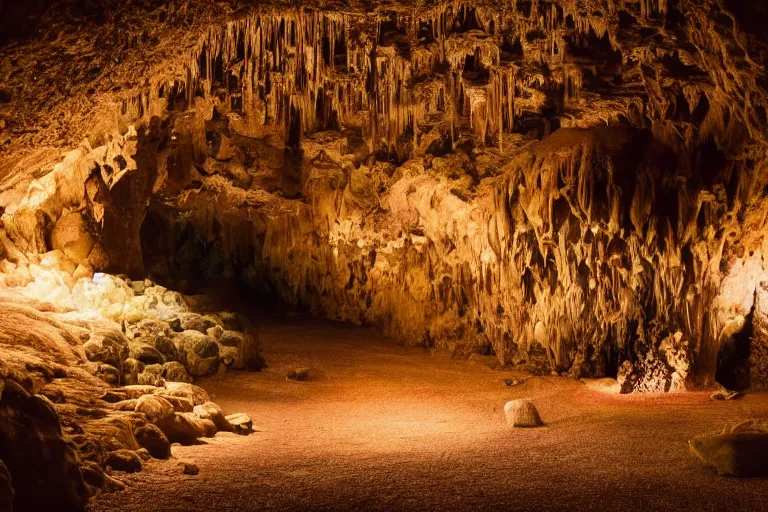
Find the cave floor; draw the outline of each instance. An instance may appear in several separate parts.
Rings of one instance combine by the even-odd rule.
[[[603,394],[570,379],[537,377],[508,388],[502,380],[522,375],[434,355],[424,350],[403,348],[368,329],[298,318],[265,323],[260,334],[269,369],[260,373],[229,373],[201,383],[226,412],[247,412],[258,431],[247,438],[224,434],[193,447],[174,447],[174,457],[199,465],[199,476],[183,475],[177,461],[151,461],[140,474],[116,476],[128,484],[128,490],[94,499],[90,511],[110,511],[406,510],[768,510],[768,479],[735,479],[718,477],[689,453],[686,440],[695,435],[720,430],[724,424],[751,417],[768,417],[768,395],[752,394],[731,402],[711,402],[707,393],[634,397]],[[532,396],[547,426],[540,429],[507,429],[502,408],[507,400]],[[310,367],[314,374],[312,382],[287,381],[284,374],[296,367]]]

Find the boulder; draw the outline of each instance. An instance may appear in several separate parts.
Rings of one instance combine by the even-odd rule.
[[[166,361],[179,361],[179,354],[177,349],[171,338],[165,335],[158,335],[154,340],[153,344],[156,349],[165,357]]]
[[[132,385],[139,384],[138,379],[138,375],[144,371],[145,365],[140,361],[132,358],[128,358],[123,363],[123,381],[125,385]]]
[[[234,368],[235,364],[237,360],[238,353],[238,349],[234,347],[219,345],[220,358],[220,362],[227,368]]]
[[[144,371],[137,376],[138,384],[143,385],[149,385],[155,387],[162,387],[164,384],[164,379],[160,374]]]
[[[88,491],[74,451],[64,439],[58,417],[50,401],[41,396],[31,395],[14,381],[6,380],[0,401],[0,457],[10,473],[15,493],[15,509],[45,512],[82,510],[88,501]]]
[[[95,272],[88,262],[83,262],[77,266],[72,276],[75,282],[81,279],[91,280]]]
[[[233,431],[232,425],[226,420],[225,416],[219,406],[212,402],[206,402],[205,404],[199,405],[194,407],[193,411],[199,418],[212,421],[219,431],[225,431],[229,432]]]
[[[156,318],[143,318],[136,326],[136,330],[140,335],[152,338],[168,335],[171,331],[169,323],[163,320]],[[135,294],[135,287],[134,292]]]
[[[126,385],[112,392],[124,396],[120,399],[130,399],[132,398],[137,399],[141,397],[141,396],[154,394],[157,390],[156,386],[144,385]]]
[[[206,341],[210,341],[210,338],[206,335],[194,330],[186,330],[173,334],[172,341],[176,348],[178,356],[178,360],[181,362],[185,362],[188,353],[194,349],[196,344]]]
[[[133,341],[130,345],[130,357],[138,360],[146,364],[164,364],[166,361],[162,353],[153,346],[147,343]]]
[[[121,377],[121,373],[118,369],[111,365],[107,364],[98,364],[94,375],[98,377],[104,381],[112,386],[116,386],[120,385]]]
[[[60,250],[68,257],[77,263],[85,261],[89,256],[95,244],[95,241],[89,229],[85,219],[80,213],[74,212],[63,215],[56,223],[51,233],[51,242],[52,248]]]
[[[537,427],[543,425],[541,418],[531,399],[520,399],[510,401],[505,404],[504,409],[507,425],[517,428],[522,428]]]
[[[194,382],[192,378],[189,374],[184,366],[180,363],[175,361],[164,363],[162,375],[166,381],[188,383]]]
[[[215,325],[215,326],[208,329],[207,329],[206,333],[210,338],[214,340],[218,340],[221,336],[223,334],[224,330],[220,325]]]
[[[134,412],[135,408],[138,401],[137,399],[130,399],[128,400],[124,400],[117,402],[113,404],[115,410],[122,411],[127,411]]]
[[[253,431],[253,424],[251,418],[247,414],[241,413],[234,413],[236,414],[229,415],[225,417],[226,421],[231,425],[234,432],[240,435],[247,435]]]
[[[134,435],[139,445],[147,450],[151,456],[157,459],[165,459],[170,458],[171,452],[170,442],[160,428],[152,424],[147,424],[139,427],[134,431]]]
[[[173,416],[159,423],[158,426],[167,437],[171,443],[179,443],[183,445],[188,445],[195,444],[199,438],[205,437],[208,432],[208,428],[204,422],[192,413],[175,413]]]
[[[175,411],[172,405],[165,399],[161,397],[152,395],[146,395],[139,398],[136,403],[135,412],[144,414],[151,423],[157,424],[173,416]]]
[[[178,397],[189,399],[193,405],[200,405],[211,401],[210,397],[207,392],[198,386],[192,384],[176,382],[166,382],[165,387],[165,394]]]
[[[202,340],[195,343],[192,348],[195,354],[197,354],[201,358],[210,358],[219,356],[219,346],[213,341],[209,338]]]
[[[178,317],[180,322],[181,328],[184,330],[192,330],[197,331],[203,334],[207,334],[208,329],[218,325],[212,317],[200,315],[196,313],[179,313]]]
[[[242,333],[234,331],[223,331],[218,341],[223,347],[235,347],[237,351],[234,364],[234,368],[240,370],[258,371],[264,367],[266,361],[261,357],[258,340],[255,335]]]
[[[193,401],[187,398],[160,393],[161,394],[156,395],[167,400],[173,407],[176,412],[193,412],[194,406]]]
[[[122,361],[128,356],[128,347],[127,343],[123,343],[123,340],[116,336],[111,336],[93,335],[83,346],[86,357],[89,361],[105,363],[118,368],[122,368]]]
[[[109,453],[106,461],[106,465],[114,470],[129,473],[133,473],[141,471],[142,467],[142,461],[138,454],[134,451],[125,449],[121,449]]]
[[[186,362],[186,366],[190,374],[194,377],[202,377],[214,374],[218,371],[219,365],[219,357],[217,356],[203,358],[193,351],[187,352]]]
[[[133,434],[133,424],[130,418],[125,415],[111,415],[88,424],[88,433],[90,437],[100,443],[103,449],[107,451],[113,451],[121,449],[138,450],[139,446]]]
[[[88,256],[87,259],[88,264],[96,271],[103,271],[108,267],[110,262],[108,254],[100,243],[96,243],[93,247]]]

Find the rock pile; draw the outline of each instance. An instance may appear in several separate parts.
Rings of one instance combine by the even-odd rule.
[[[242,315],[202,308],[201,297],[186,297],[148,281],[140,281],[94,272],[84,263],[77,265],[62,251],[56,250],[40,255],[20,253],[0,230],[3,252],[0,300],[0,421],[0,508],[11,502],[14,510],[57,511],[82,510],[92,494],[122,488],[119,473],[140,471],[147,459],[169,459],[172,443],[191,444],[222,431],[246,435],[251,432],[252,421],[244,413],[226,416],[202,388],[192,384],[194,378],[232,369],[259,370],[263,364],[254,327]],[[62,232],[56,235],[63,247],[74,250],[79,246]]]

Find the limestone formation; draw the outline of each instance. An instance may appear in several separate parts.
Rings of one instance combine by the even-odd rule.
[[[373,324],[409,343],[433,346],[464,356],[490,349],[501,363],[545,364],[553,371],[579,377],[614,376],[625,361],[625,391],[671,391],[728,379],[763,386],[764,311],[759,308],[759,288],[765,279],[766,91],[761,80],[765,39],[750,28],[749,11],[720,1],[591,1],[380,3],[343,2],[346,8],[253,5],[230,17],[211,0],[199,5],[200,19],[158,21],[135,7],[136,24],[150,34],[186,42],[152,62],[142,57],[152,50],[138,40],[110,76],[76,77],[83,86],[67,98],[35,93],[42,85],[21,69],[9,81],[17,124],[61,111],[80,122],[49,126],[47,142],[70,153],[31,150],[42,135],[23,134],[0,153],[0,203],[7,237],[23,250],[44,252],[49,232],[76,219],[95,230],[89,264],[142,277],[148,272],[183,288],[229,276],[335,319]],[[113,318],[139,319],[148,304],[157,304],[158,317],[221,342],[217,316],[178,310],[179,296],[160,296],[144,284],[129,289],[137,300],[127,312],[104,311]],[[193,365],[198,376],[218,371],[213,361],[195,354],[172,356],[157,347],[166,359]],[[228,366],[252,368],[262,364],[256,354],[224,351]],[[2,279],[16,284],[30,268],[11,257]],[[735,348],[744,332],[754,331],[752,356],[742,358]],[[49,298],[56,298],[65,283],[45,283]],[[128,79],[136,68],[148,79],[139,84]],[[129,293],[121,284],[109,293]]]

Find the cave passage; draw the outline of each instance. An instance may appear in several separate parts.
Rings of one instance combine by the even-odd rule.
[[[738,411],[749,409],[755,416],[768,414],[768,404],[761,395],[749,395],[725,409],[703,392],[625,398],[573,380],[534,376],[516,369],[497,369],[493,357],[477,357],[470,363],[403,347],[370,329],[317,320],[298,315],[256,313],[264,355],[270,365],[260,373],[223,375],[201,384],[224,409],[246,411],[255,421],[256,434],[248,437],[214,438],[201,445],[173,449],[179,459],[196,461],[201,473],[196,477],[184,478],[155,464],[133,478],[129,492],[105,495],[94,501],[91,511],[143,511],[149,499],[163,511],[276,510],[499,510],[604,510],[605,504],[624,510],[717,510],[724,501],[734,510],[766,507],[765,479],[750,479],[738,484],[702,471],[683,440],[707,430],[716,430]],[[512,438],[502,418],[504,402],[523,397],[533,398],[547,426],[542,429],[519,429]],[[311,380],[302,382],[285,379],[296,368],[308,368]],[[505,385],[507,380],[520,382],[512,387]]]

